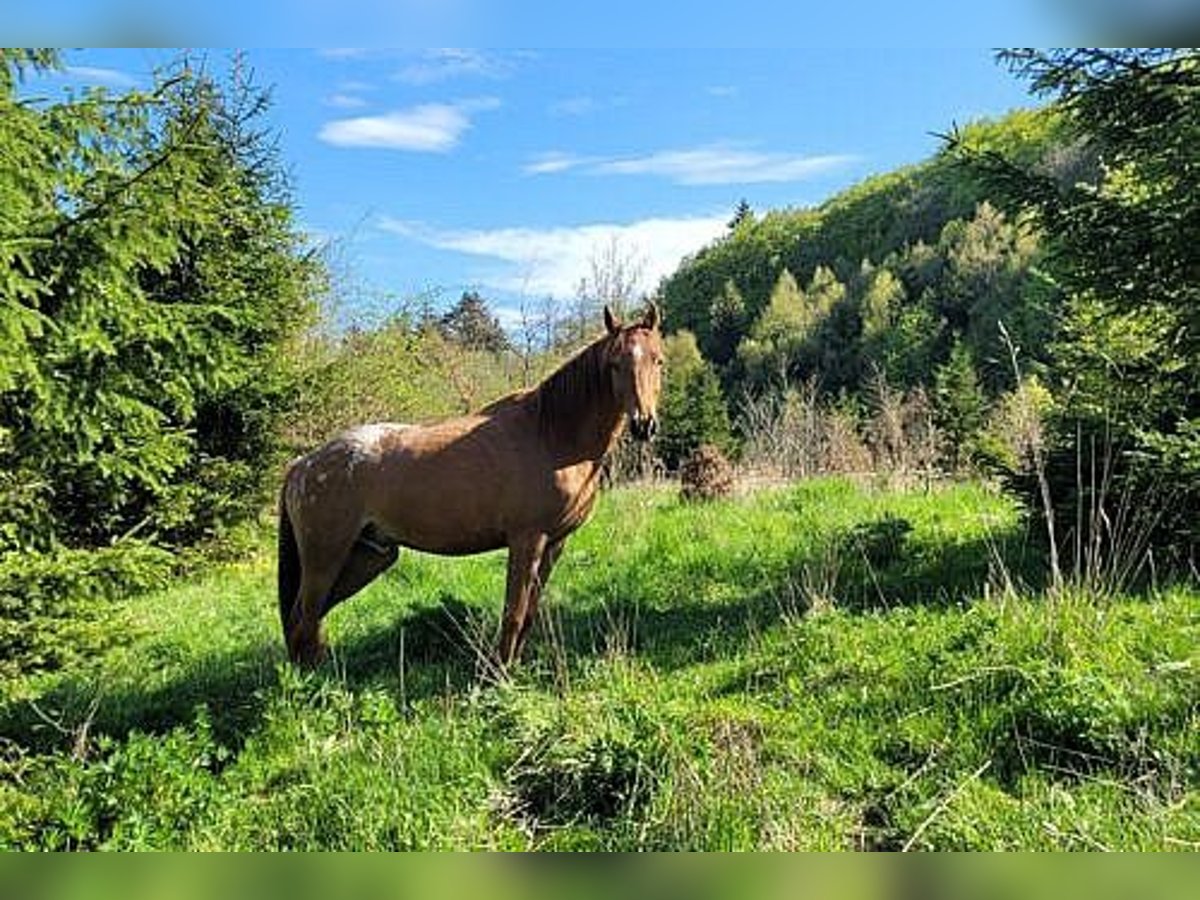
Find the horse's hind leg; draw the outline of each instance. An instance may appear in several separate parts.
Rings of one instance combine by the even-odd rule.
[[[321,634],[321,619],[327,606],[327,601],[349,556],[358,530],[330,528],[328,532],[319,536],[308,535],[308,540],[300,540],[301,578],[293,626],[288,635],[288,650],[291,661],[307,666],[317,665],[323,657],[325,650]]]
[[[352,548],[324,602],[321,612],[322,616],[326,615],[335,605],[352,596],[372,581],[379,575],[395,563],[398,556],[398,548],[394,545],[380,544],[361,536]]]

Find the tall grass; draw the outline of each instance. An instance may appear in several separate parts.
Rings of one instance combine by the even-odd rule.
[[[977,486],[883,494],[840,480],[821,480],[698,506],[681,503],[670,489],[620,489],[603,497],[596,517],[571,540],[552,581],[524,664],[507,680],[490,679],[481,661],[497,627],[504,579],[503,555],[450,560],[406,554],[394,571],[330,617],[332,659],[322,670],[300,674],[285,664],[273,611],[268,534],[252,558],[122,605],[108,626],[122,639],[103,653],[60,672],[7,680],[0,709],[0,846],[29,848],[949,849],[1194,849],[1200,845],[1200,592],[1186,586],[1099,601],[1082,589],[1047,605],[1030,584],[1038,568],[1024,558],[1017,512],[1008,502]],[[984,588],[997,578],[997,558],[1019,592]]]

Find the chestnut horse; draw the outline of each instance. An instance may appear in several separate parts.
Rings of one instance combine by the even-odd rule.
[[[596,500],[603,462],[629,419],[632,435],[642,441],[654,435],[661,380],[662,351],[657,307],[651,304],[641,321],[625,326],[605,307],[606,333],[571,358],[537,387],[509,395],[473,414],[425,426],[376,423],[351,429],[292,463],[285,476],[280,500],[278,598],[287,651],[294,662],[312,666],[325,654],[320,621],[333,606],[359,591],[396,561],[399,546],[443,555],[466,555],[508,547],[507,592],[496,657],[502,668],[516,661],[535,615],[540,595],[567,537],[586,520]]]

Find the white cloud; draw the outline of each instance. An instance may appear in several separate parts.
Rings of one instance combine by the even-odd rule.
[[[440,249],[455,251],[492,261],[492,270],[479,278],[481,282],[501,290],[558,297],[573,296],[582,278],[590,274],[592,260],[614,243],[641,262],[640,290],[651,291],[662,277],[673,272],[685,255],[695,252],[725,232],[727,215],[674,218],[649,218],[625,224],[602,223],[546,228],[508,227],[493,229],[443,230],[420,223],[384,217],[378,224],[384,230]]]
[[[510,64],[500,58],[486,54],[476,50],[456,48],[444,48],[426,52],[419,61],[410,64],[393,75],[396,80],[413,85],[423,85],[450,79],[470,76],[492,78],[504,78],[511,70]]]
[[[668,150],[639,156],[602,158],[578,156],[560,152],[547,153],[535,158],[522,169],[528,174],[553,174],[576,169],[592,175],[639,175],[663,177],[682,185],[712,185],[802,181],[834,170],[856,160],[854,155],[836,154],[808,156],[800,154],[760,151],[730,144],[712,144],[690,149]]]
[[[553,115],[570,116],[583,116],[597,110],[597,103],[594,98],[587,96],[575,96],[555,101],[550,105],[549,110]]]
[[[64,74],[81,80],[118,87],[133,87],[138,84],[138,80],[130,74],[113,69],[87,66],[68,66],[63,69]]]
[[[594,162],[594,158],[577,156],[570,154],[552,151],[537,156],[523,167],[522,171],[527,174],[550,174],[559,173]]]
[[[652,175],[661,176],[684,185],[746,184],[751,183],[801,181],[830,171],[851,162],[853,157],[845,155],[808,156],[797,154],[760,152],[723,145],[712,145],[693,149],[663,151],[643,156],[609,160],[594,167],[595,174]]]
[[[342,109],[359,108],[367,105],[367,101],[360,97],[346,93],[335,93],[325,98],[324,103],[329,106]]]
[[[494,98],[480,98],[453,104],[427,104],[379,115],[334,120],[324,124],[319,133],[320,139],[335,146],[397,149],[416,152],[445,152],[454,148],[471,125],[470,113],[497,108],[501,104]]]

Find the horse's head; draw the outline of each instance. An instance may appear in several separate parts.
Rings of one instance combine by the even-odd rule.
[[[632,435],[639,440],[649,440],[657,430],[657,404],[661,388],[663,353],[657,307],[651,302],[641,320],[631,325],[623,325],[606,305],[604,312],[605,324],[611,340],[608,359],[614,393],[622,407],[628,414]]]

